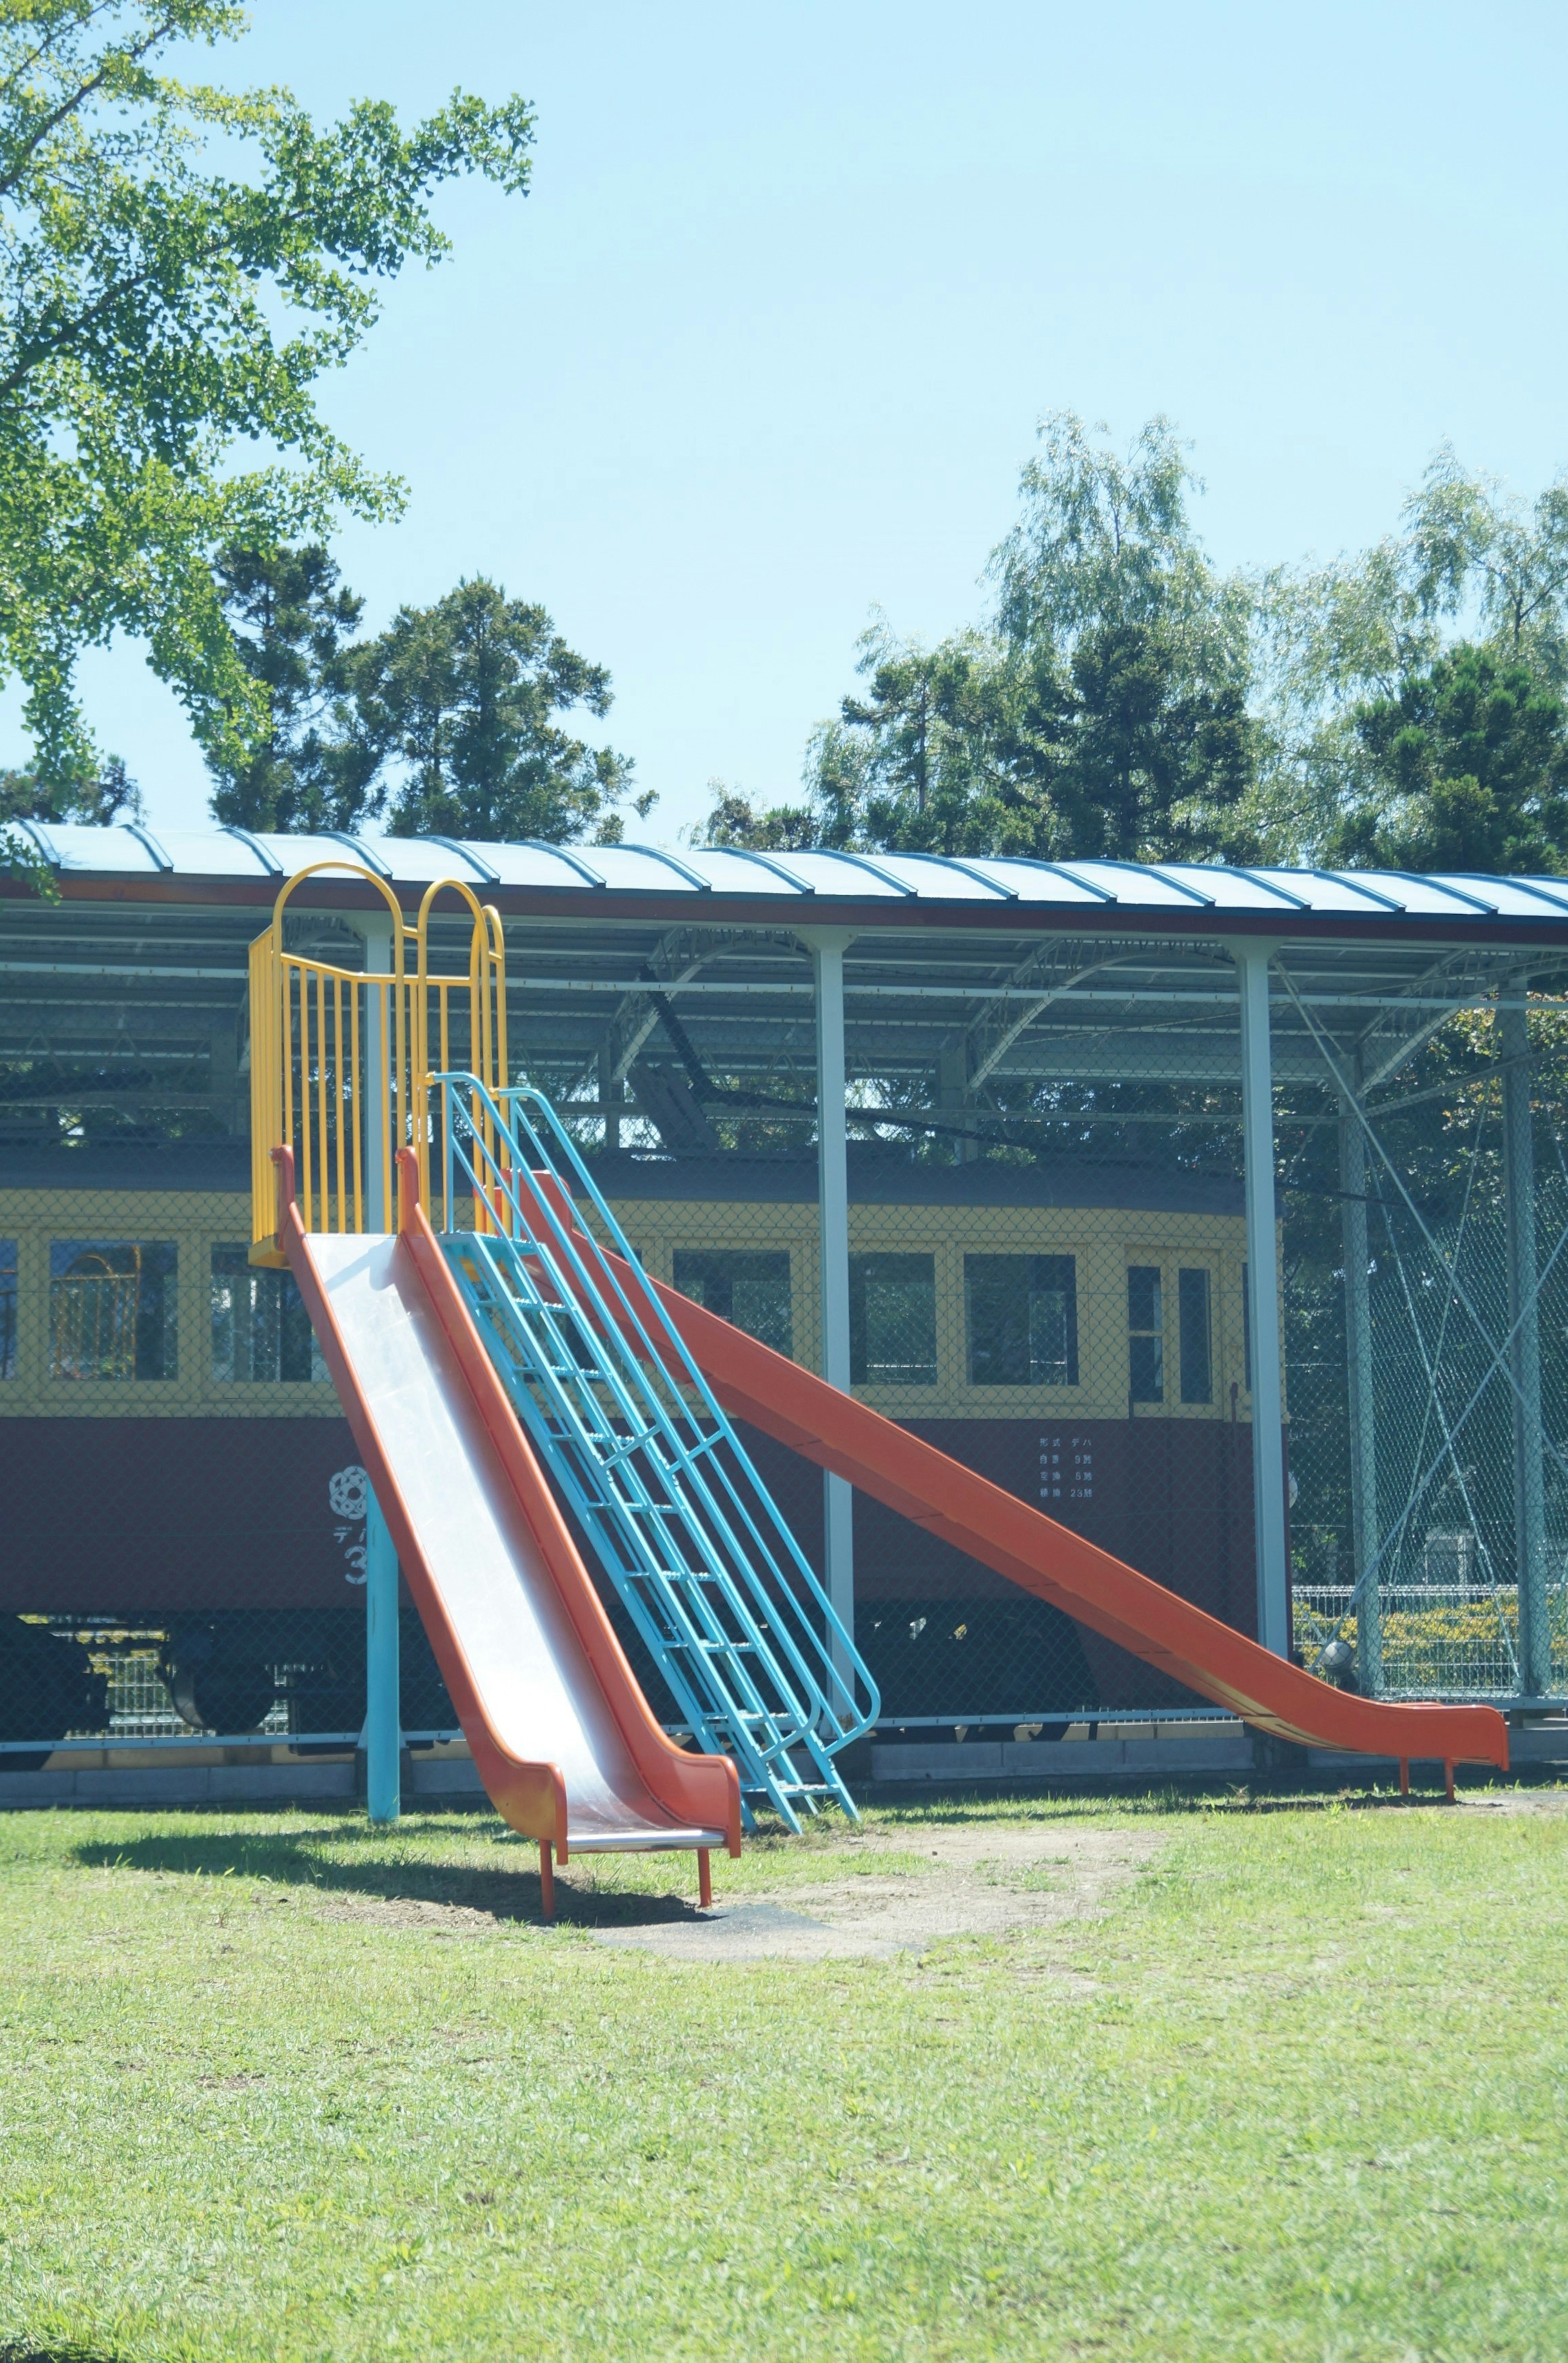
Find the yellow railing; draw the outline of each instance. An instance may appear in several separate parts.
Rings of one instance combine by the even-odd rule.
[[[460,880],[439,881],[428,889],[412,926],[385,882],[351,862],[326,862],[300,871],[279,893],[269,929],[251,945],[250,957],[253,1234],[250,1261],[277,1264],[275,1146],[293,1147],[300,1216],[307,1232],[389,1231],[398,1224],[396,1153],[406,1146],[417,1150],[421,1202],[430,1207],[430,1149],[435,1128],[428,1076],[452,1068],[455,1031],[459,1063],[495,1093],[507,1084],[504,937],[499,915]],[[391,917],[392,964],[384,973],[347,970],[286,950],[283,918],[289,897],[303,880],[324,871],[347,871],[370,881],[386,902]],[[449,890],[463,897],[473,919],[467,975],[433,975],[429,963],[429,919],[438,896]],[[480,1205],[473,1215],[480,1228],[492,1227],[487,1209]],[[466,1019],[466,1041],[454,1026],[454,1003]],[[489,1127],[477,1100],[473,1119],[483,1134]]]

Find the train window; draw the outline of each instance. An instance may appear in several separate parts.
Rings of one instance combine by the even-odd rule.
[[[966,1255],[964,1259],[968,1377],[972,1385],[1077,1386],[1078,1366],[1075,1259],[1070,1256]]]
[[[285,1270],[250,1267],[244,1245],[217,1245],[211,1251],[210,1302],[212,1377],[217,1381],[324,1382],[329,1376],[293,1276]]]
[[[787,1356],[793,1353],[791,1266],[789,1251],[702,1250],[676,1248],[673,1259],[674,1288],[769,1347]]]
[[[1129,1394],[1131,1402],[1163,1402],[1163,1341],[1162,1274],[1157,1265],[1134,1265],[1128,1267],[1128,1315],[1129,1361]]]
[[[934,1386],[937,1382],[935,1261],[933,1255],[871,1253],[850,1257],[851,1364],[851,1383],[876,1386]]]
[[[1205,1404],[1212,1401],[1212,1365],[1209,1271],[1206,1268],[1181,1268],[1178,1273],[1178,1316],[1181,1401],[1184,1403]]]
[[[177,1375],[176,1289],[177,1252],[174,1243],[69,1239],[50,1242],[50,1375],[59,1380],[170,1381]]]
[[[0,1240],[0,1380],[15,1375],[17,1348],[17,1249],[15,1240]]]

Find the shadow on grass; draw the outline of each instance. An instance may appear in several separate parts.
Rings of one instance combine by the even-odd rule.
[[[0,2346],[0,2363],[121,2363],[121,2358],[100,2350],[77,2345],[39,2346],[25,2341]]]
[[[386,1850],[385,1833],[336,1819],[279,1831],[160,1833],[75,1846],[72,1857],[83,1869],[125,1869],[185,1879],[244,1878],[309,1889],[320,1895],[486,1913],[499,1923],[539,1924],[542,1917],[537,1847],[508,1833],[495,1842],[513,1858],[493,1869],[418,1861]],[[555,1925],[586,1928],[622,1928],[687,1921],[696,1914],[695,1873],[687,1854],[669,1858],[692,1893],[640,1894],[579,1886],[561,1872],[555,1881]],[[319,1850],[324,1841],[343,1851],[330,1856]],[[13,2363],[1,2348],[0,2363]]]
[[[861,1803],[936,1825],[962,1823],[1015,1806],[1028,1811],[1030,1819],[1049,1819],[1054,1804],[1065,1818],[1080,1818],[1085,1803],[1125,1814],[1166,1815],[1327,1811],[1407,1811],[1449,1807],[1440,1769],[1423,1764],[1412,1766],[1410,1794],[1401,1796],[1396,1777],[1379,1781],[1362,1775],[1339,1780],[1327,1772],[1258,1771],[1247,1776],[1187,1776],[1163,1783],[1101,1779],[972,1782],[930,1781],[860,1784],[854,1792]],[[1560,1788],[1562,1777],[1555,1766],[1525,1765],[1505,1773],[1478,1766],[1460,1766],[1457,1777],[1461,1793]]]

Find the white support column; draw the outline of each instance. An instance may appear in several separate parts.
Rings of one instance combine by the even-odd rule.
[[[373,1825],[388,1825],[399,1819],[401,1740],[398,1605],[399,1569],[395,1549],[373,1490],[368,1499],[366,1522],[367,1707],[364,1732],[368,1816]]]
[[[1519,1677],[1525,1696],[1542,1697],[1551,1689],[1550,1638],[1547,1613],[1547,1541],[1544,1494],[1540,1351],[1531,1094],[1526,1002],[1522,996],[1500,1004],[1500,1042],[1504,1066],[1505,1193],[1510,1362],[1515,1386],[1513,1406]]]
[[[844,930],[815,930],[802,935],[814,961],[818,1130],[820,1302],[823,1374],[829,1383],[848,1392],[851,1376],[843,957],[851,936]],[[854,1632],[853,1492],[847,1480],[824,1472],[825,1581],[833,1609],[851,1639]]]
[[[392,1039],[387,990],[384,988],[366,991],[365,1038],[362,1048],[363,1103],[362,1152],[365,1161],[365,1221],[369,1232],[383,1232],[392,1227],[391,1164],[386,1136],[392,1115],[388,1067]],[[366,973],[390,974],[394,960],[393,921],[389,912],[358,917],[353,924],[364,941]]]
[[[1381,1542],[1377,1505],[1373,1350],[1370,1311],[1366,1140],[1356,1104],[1346,1095],[1341,1102],[1340,1146],[1348,1412],[1349,1415],[1353,1581],[1362,1587],[1356,1602],[1356,1659],[1360,1688],[1364,1695],[1377,1695],[1383,1688],[1380,1578],[1374,1570]]]
[[[369,1820],[375,1825],[399,1819],[401,1747],[397,1558],[373,1491],[368,1503],[366,1528],[366,1781]],[[393,1216],[389,1130],[392,1120],[388,1070],[392,1039],[387,989],[367,989],[361,1059],[362,1113],[361,1149],[364,1159],[366,1226],[373,1234],[390,1229]],[[394,963],[393,922],[389,911],[359,916],[354,923],[364,942],[366,974],[388,974]]]
[[[1290,1650],[1281,1355],[1274,1182],[1274,1149],[1268,972],[1275,946],[1250,941],[1234,948],[1240,982],[1249,1304],[1251,1351],[1253,1483],[1259,1640],[1275,1653],[1287,1658]]]

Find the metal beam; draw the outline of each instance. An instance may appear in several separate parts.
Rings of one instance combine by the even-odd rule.
[[[818,1148],[820,1297],[823,1377],[847,1392],[851,1380],[848,1251],[847,1093],[844,1022],[844,951],[851,937],[845,930],[813,930],[801,936],[813,956],[816,991]],[[851,1640],[854,1633],[853,1492],[847,1481],[830,1472],[824,1473],[825,1582],[834,1612]],[[837,1669],[848,1684],[849,1668]]]
[[[1356,1660],[1360,1688],[1364,1695],[1376,1696],[1383,1688],[1382,1638],[1373,1351],[1370,1308],[1365,1137],[1353,1097],[1343,1095],[1340,1102],[1340,1150],[1348,1409],[1349,1413],[1353,1570],[1356,1586]]]
[[[1258,1637],[1267,1648],[1287,1658],[1290,1649],[1286,1526],[1269,996],[1269,970],[1274,946],[1250,942],[1235,949],[1240,984],[1249,1310],[1251,1352],[1254,1524],[1256,1557]]]
[[[1548,1571],[1544,1484],[1540,1350],[1532,1115],[1526,1000],[1522,997],[1499,1004],[1499,1026],[1504,1071],[1505,1200],[1513,1424],[1520,1692],[1530,1698],[1547,1695],[1552,1688],[1547,1605]]]

